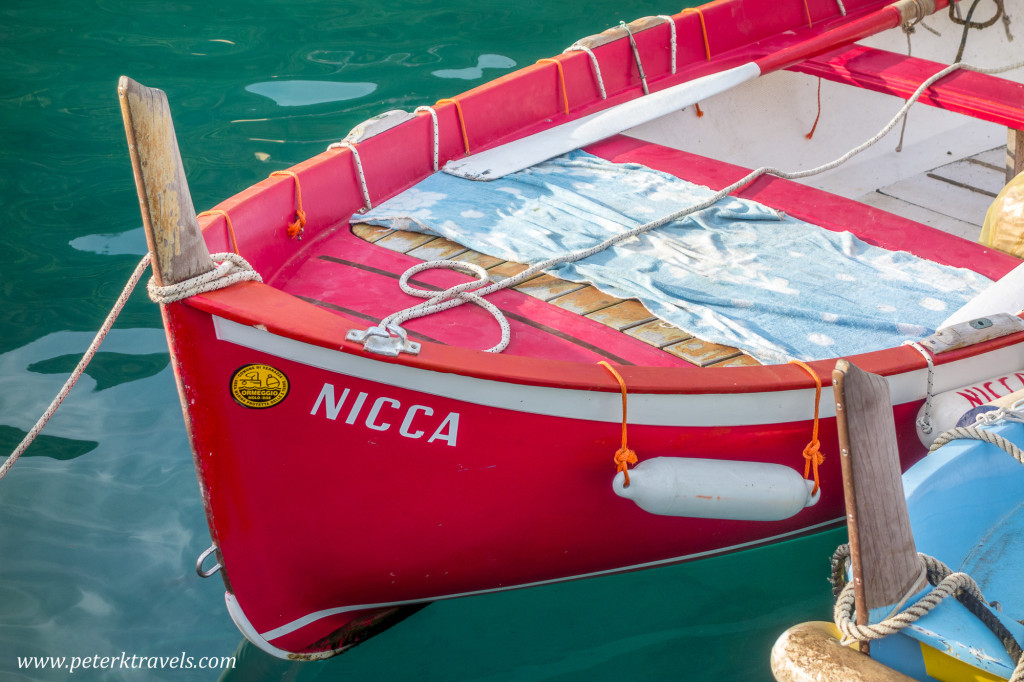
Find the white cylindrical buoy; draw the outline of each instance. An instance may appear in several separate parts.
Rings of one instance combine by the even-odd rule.
[[[639,507],[653,514],[702,518],[772,521],[791,517],[805,507],[815,504],[820,496],[820,490],[812,496],[813,482],[806,480],[794,469],[782,465],[755,462],[669,457],[657,457],[645,460],[629,471],[630,485],[624,488],[624,474],[620,471],[613,479],[613,490],[620,496],[634,501]]]
[[[927,433],[923,430],[922,420],[928,407],[927,403],[920,408],[917,421],[918,438],[928,448],[939,435],[959,425],[960,420],[969,412],[985,405],[1002,406],[1010,396],[1024,389],[1024,372],[1013,372],[970,385],[938,394],[932,398],[929,419],[931,430]]]

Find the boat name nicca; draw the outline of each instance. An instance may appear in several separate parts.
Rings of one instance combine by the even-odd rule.
[[[426,436],[428,430],[437,424],[427,442],[441,441],[452,447],[456,446],[460,416],[458,412],[450,412],[438,425],[434,408],[427,405],[414,404],[404,409],[399,399],[383,396],[372,398],[367,392],[359,391],[349,405],[350,388],[344,388],[336,401],[334,384],[325,383],[310,413],[315,416],[323,404],[323,416],[335,422],[345,406],[349,404],[347,416],[343,419],[345,424],[354,425],[360,421],[364,406],[370,405],[361,424],[371,430],[385,432],[397,427],[399,435],[413,440]]]

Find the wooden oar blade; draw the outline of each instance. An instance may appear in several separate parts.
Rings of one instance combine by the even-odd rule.
[[[921,579],[921,564],[917,555],[904,495],[894,421],[888,384],[883,377],[862,370],[845,360],[839,360],[833,374],[833,383],[837,405],[837,416],[853,569],[858,588],[862,589],[863,601],[857,604],[858,623],[867,618],[867,610],[897,604]]]
[[[158,285],[175,284],[211,270],[214,266],[202,236],[188,188],[172,122],[167,97],[163,91],[146,87],[123,75],[118,82],[118,91],[148,245],[153,259],[153,270]]]

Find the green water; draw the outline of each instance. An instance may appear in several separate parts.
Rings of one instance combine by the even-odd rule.
[[[168,92],[194,201],[199,210],[319,151],[364,119],[388,109],[425,105],[562,50],[576,39],[638,16],[677,11],[680,7],[647,1],[570,3],[415,0],[399,3],[359,2],[88,2],[3,0],[0,11],[0,454],[12,449],[46,406],[86,346],[145,248],[115,88],[121,73]],[[39,440],[0,484],[0,680],[66,679],[68,671],[18,669],[18,657],[238,656],[231,680],[313,680],[768,679],[768,651],[776,635],[795,621],[828,616],[827,557],[842,535],[835,532],[756,551],[676,567],[435,604],[391,630],[336,659],[315,665],[279,662],[244,644],[224,608],[220,579],[199,580],[191,565],[209,542],[156,307],[141,293],[133,297],[89,371]],[[72,679],[217,679],[221,672],[168,670],[77,670]]]

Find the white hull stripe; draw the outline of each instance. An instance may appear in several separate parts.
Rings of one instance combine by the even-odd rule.
[[[218,339],[309,366],[387,385],[486,406],[525,413],[583,420],[618,422],[621,414],[621,399],[618,392],[602,392],[524,385],[432,371],[390,363],[309,344],[214,316],[215,331]],[[812,415],[813,389],[717,394],[630,394],[629,410],[630,424],[684,427],[729,426],[784,423],[811,419]],[[933,391],[937,393],[961,387],[1016,368],[1024,368],[1024,344],[1018,344],[937,368]],[[924,399],[928,372],[923,368],[888,377],[894,404]],[[822,391],[820,413],[823,418],[834,417],[835,411],[831,391]]]

